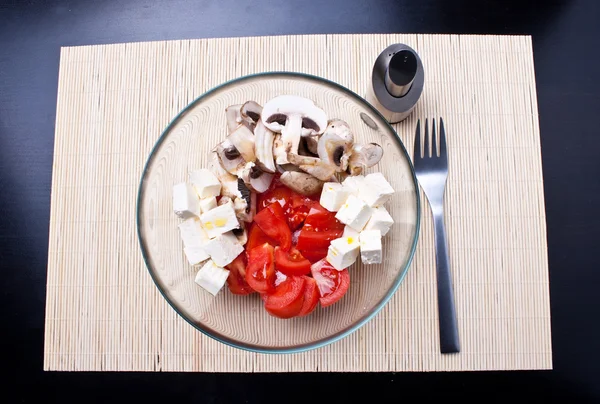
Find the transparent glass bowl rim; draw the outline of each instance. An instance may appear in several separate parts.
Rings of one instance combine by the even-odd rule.
[[[305,73],[285,71],[272,71],[243,76],[224,82],[202,94],[190,103],[173,118],[164,130],[152,149],[143,169],[138,190],[136,205],[136,226],[140,247],[145,264],[155,285],[161,294],[178,315],[196,329],[209,337],[227,345],[250,352],[278,354],[297,353],[320,348],[340,340],[356,331],[379,313],[396,292],[404,279],[414,257],[419,236],[421,215],[420,190],[412,161],[402,141],[394,129],[375,107],[371,105],[368,101],[351,90],[333,81],[317,76]],[[191,109],[205,98],[222,89],[240,82],[259,78],[280,78],[289,79],[298,78],[310,80],[333,87],[358,101],[386,124],[406,158],[410,168],[415,191],[417,214],[415,232],[409,256],[399,275],[387,292],[373,308],[369,313],[357,321],[346,329],[321,340],[292,347],[280,348],[272,348],[268,347],[260,348],[215,334],[198,323],[193,321],[180,311],[175,303],[167,296],[149,263],[147,252],[140,229],[140,224],[142,213],[140,209],[142,196],[143,184],[146,177],[147,170],[157,151],[167,137],[175,123]]]

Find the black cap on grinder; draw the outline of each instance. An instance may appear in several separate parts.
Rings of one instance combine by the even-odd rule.
[[[406,44],[394,44],[385,49],[378,57],[373,67],[371,85],[367,94],[367,100],[380,111],[383,116],[391,123],[396,123],[402,121],[412,112],[422,93],[424,82],[424,72],[422,63],[416,52]]]

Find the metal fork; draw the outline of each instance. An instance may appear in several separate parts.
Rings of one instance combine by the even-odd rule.
[[[413,161],[417,178],[426,196],[432,211],[435,231],[437,284],[440,340],[441,353],[456,353],[460,351],[460,347],[455,308],[445,228],[444,224],[443,199],[448,172],[448,164],[445,129],[442,118],[440,118],[440,138],[438,150],[436,133],[435,118],[432,124],[432,130],[431,153],[430,146],[428,123],[427,118],[425,122],[424,145],[423,155],[421,151],[421,142],[420,119],[417,123],[414,146]]]

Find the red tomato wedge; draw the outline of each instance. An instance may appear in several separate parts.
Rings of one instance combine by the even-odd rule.
[[[304,276],[305,283],[304,290],[304,300],[303,305],[298,315],[299,316],[306,316],[314,311],[319,301],[320,295],[318,287],[316,282],[312,277]]]
[[[270,293],[275,291],[275,284],[274,247],[267,243],[264,243],[263,245],[256,247],[249,251],[247,251],[248,259],[248,263],[246,269],[246,281],[251,288],[260,293]]]
[[[275,292],[268,295],[265,301],[265,308],[270,314],[280,318],[290,318],[299,314],[303,306],[304,300],[304,289],[305,281],[304,277],[295,276],[291,276],[276,287]]]
[[[278,177],[273,178],[270,189],[263,193],[258,196],[257,210],[260,211],[273,203],[277,202],[286,210],[290,206],[292,199],[293,191],[285,186],[279,182]]]
[[[327,254],[328,250],[327,246],[324,248],[316,248],[304,250],[299,250],[306,259],[307,259],[313,264],[325,258]]]
[[[254,248],[267,243],[275,247],[278,243],[277,241],[267,236],[260,228],[256,223],[252,223],[248,232],[248,240],[245,246],[246,251],[250,251]]]
[[[309,212],[310,207],[302,205],[304,206],[299,206],[295,208],[288,209],[287,220],[289,226],[292,231],[297,229],[302,226]]]
[[[247,295],[254,292],[254,290],[248,284],[245,279],[246,273],[246,253],[241,253],[237,258],[225,267],[230,271],[227,281],[228,286],[231,292],[232,293],[238,295]]]
[[[266,235],[278,241],[279,245],[283,250],[287,251],[290,249],[292,242],[291,232],[289,228],[281,207],[279,203],[275,202],[267,207],[268,208],[262,210],[254,216],[254,221]]]
[[[345,226],[335,218],[335,213],[328,211],[319,205],[314,203],[304,222],[304,224],[298,237],[298,241],[296,246],[299,250],[304,251],[318,249],[326,249],[332,240],[341,237]]]
[[[322,307],[327,307],[337,302],[344,296],[348,289],[350,282],[349,274],[347,268],[339,272],[324,259],[310,266],[313,277],[317,284],[320,294],[320,302]]]
[[[277,270],[287,275],[294,276],[299,276],[309,274],[311,269],[311,264],[297,249],[292,247],[289,251],[283,251],[280,247],[275,247],[275,265]]]

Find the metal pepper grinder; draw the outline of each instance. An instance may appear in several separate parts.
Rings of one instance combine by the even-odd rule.
[[[367,91],[366,99],[391,123],[397,123],[408,117],[416,105],[422,93],[424,84],[424,71],[422,63],[417,53],[410,46],[403,44],[395,44],[388,47],[379,55],[374,64],[371,83]]]

